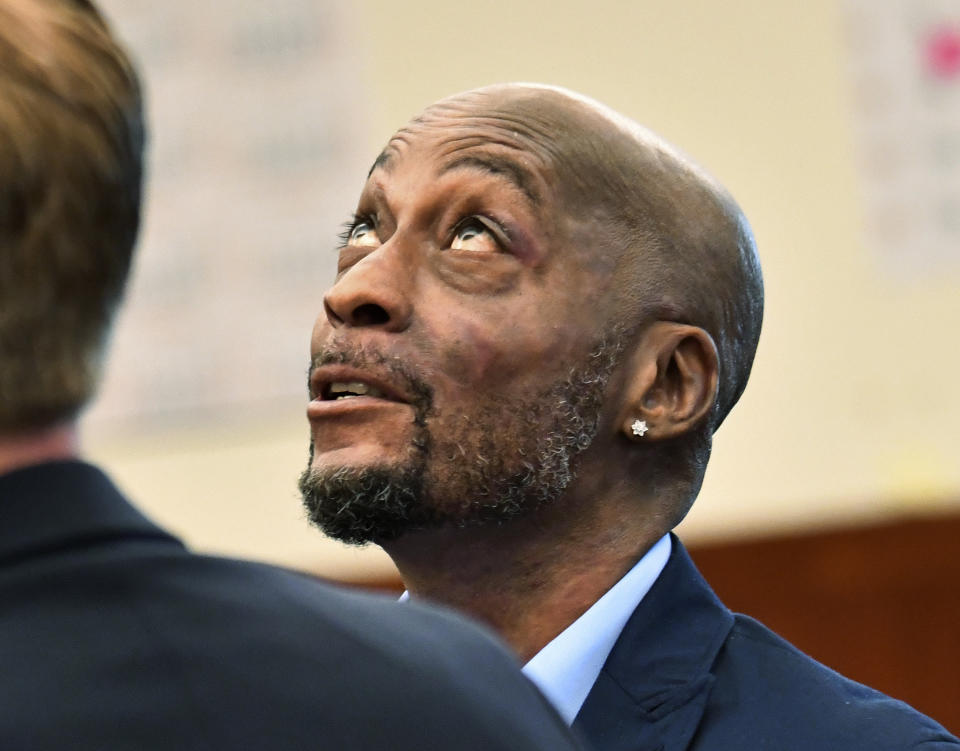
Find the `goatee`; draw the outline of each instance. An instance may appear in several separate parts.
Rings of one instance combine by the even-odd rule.
[[[491,399],[484,403],[479,401],[471,414],[443,415],[434,410],[430,387],[399,363],[359,350],[321,353],[312,366],[330,361],[347,362],[356,367],[384,366],[416,395],[414,436],[407,459],[395,466],[312,470],[313,445],[307,470],[300,476],[299,485],[310,521],[330,537],[352,544],[385,543],[412,531],[447,526],[461,527],[492,523],[501,524],[555,501],[575,479],[574,459],[589,447],[596,433],[605,387],[622,351],[622,335],[601,341],[582,367],[572,369],[568,376],[528,400]]]

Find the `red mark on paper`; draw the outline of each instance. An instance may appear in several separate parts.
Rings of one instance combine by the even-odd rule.
[[[926,48],[926,62],[928,70],[935,76],[939,78],[952,78],[960,76],[960,28],[942,27],[933,32],[927,39]]]

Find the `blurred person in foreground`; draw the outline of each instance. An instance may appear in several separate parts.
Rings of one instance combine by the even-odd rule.
[[[576,749],[568,730],[515,664],[515,658],[480,631],[453,615],[328,588],[307,577],[264,565],[189,554],[181,543],[138,513],[99,470],[78,460],[77,417],[95,389],[111,321],[125,283],[139,220],[143,131],[139,86],[131,65],[92,6],[80,0],[0,0],[0,591],[0,749],[231,749],[544,749]]]
[[[666,142],[604,106],[566,90],[534,85],[501,85],[468,92],[436,103],[395,134],[373,165],[340,249],[338,278],[327,294],[313,334],[310,386],[311,458],[300,485],[312,521],[336,539],[380,544],[397,564],[411,597],[453,605],[495,627],[526,663],[525,670],[597,749],[796,750],[959,749],[960,743],[932,720],[811,660],[756,621],[730,612],[713,594],[671,531],[686,514],[701,487],[714,433],[745,388],[759,337],[763,303],[761,271],[748,222],[724,188]]]

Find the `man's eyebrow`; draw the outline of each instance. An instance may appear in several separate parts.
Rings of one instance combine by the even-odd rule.
[[[521,164],[511,159],[493,155],[472,155],[459,157],[443,167],[443,173],[460,168],[467,167],[478,169],[491,174],[504,176],[525,194],[533,206],[538,206],[540,202],[540,196],[535,186],[532,174]]]
[[[376,159],[368,172],[367,179],[368,179],[376,169],[380,168],[387,169],[391,156],[390,151],[386,149],[380,153]]]

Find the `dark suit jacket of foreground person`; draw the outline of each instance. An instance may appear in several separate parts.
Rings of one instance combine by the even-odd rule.
[[[661,575],[627,623],[573,725],[600,751],[899,751],[910,748],[925,751],[958,751],[960,743],[940,726],[907,705],[846,678],[811,659],[751,617],[731,613],[715,596],[675,536],[671,556]]]
[[[476,749],[574,749],[568,731],[496,643],[454,616],[319,585],[307,577],[264,565],[195,555],[129,505],[100,470],[80,462],[56,462],[0,475],[0,747],[5,751],[69,750],[332,749]]]

